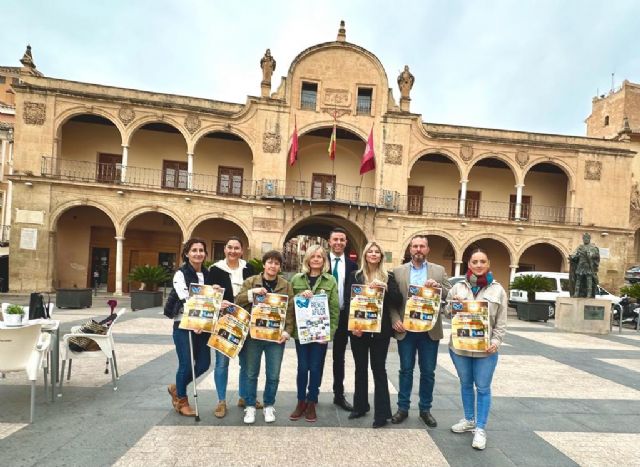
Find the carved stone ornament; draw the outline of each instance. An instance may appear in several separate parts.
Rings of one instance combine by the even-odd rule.
[[[119,109],[118,114],[119,119],[120,119],[125,126],[129,125],[134,119],[135,117],[135,112],[131,107],[127,106],[124,106]]]
[[[630,203],[631,208],[635,210],[640,210],[640,190],[637,182],[633,185],[632,189]]]
[[[529,156],[527,151],[520,150],[522,151],[517,151],[516,156],[516,160],[520,167],[524,168],[528,162],[529,160]]]
[[[263,153],[279,153],[281,149],[281,136],[278,132],[268,131],[263,134]]]
[[[587,180],[601,180],[602,164],[600,161],[586,161],[585,168],[585,173],[584,178]]]
[[[332,106],[347,107],[350,105],[350,93],[348,90],[340,89],[326,89],[324,95],[324,104]]]
[[[462,144],[460,150],[460,156],[463,161],[468,162],[473,158],[473,149],[472,145],[468,144]]]
[[[46,115],[46,107],[44,103],[25,102],[24,105],[23,119],[26,124],[33,125],[43,125],[45,121]]]
[[[328,114],[332,117],[336,116],[334,117],[337,119],[345,115],[350,115],[352,110],[348,109],[340,109],[325,107],[321,109],[324,113]]]
[[[194,134],[201,126],[201,122],[198,116],[194,114],[190,114],[185,117],[184,124],[186,128],[189,132],[190,134]]]
[[[396,165],[402,165],[402,156],[403,146],[399,144],[384,144],[385,163]]]

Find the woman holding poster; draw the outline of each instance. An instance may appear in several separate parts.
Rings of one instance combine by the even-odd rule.
[[[339,320],[339,307],[338,286],[333,276],[327,272],[329,268],[327,253],[321,245],[313,245],[307,249],[302,266],[302,272],[297,274],[292,278],[291,283],[296,298],[309,299],[315,295],[326,295],[329,314],[329,321],[330,337],[333,338]],[[297,406],[290,416],[290,420],[299,420],[303,415],[306,421],[313,422],[317,421],[316,409],[327,347],[327,342],[313,342],[302,344],[298,337],[297,329],[294,329],[294,336],[298,361],[297,374]]]
[[[504,338],[506,331],[508,301],[506,292],[501,285],[494,280],[490,268],[490,261],[485,251],[481,249],[474,249],[471,254],[465,280],[457,283],[449,290],[447,312],[451,313],[451,301],[480,300],[488,302],[490,338],[487,352],[474,352],[455,349],[450,339],[449,351],[461,383],[461,395],[465,417],[450,428],[455,433],[474,432],[472,447],[481,450],[486,447],[486,428],[491,402],[491,382],[498,359],[498,350]]]
[[[345,304],[350,302],[352,285],[356,284],[372,286],[382,286],[386,289],[384,297],[381,322],[381,332],[377,333],[358,330],[351,331],[351,348],[355,364],[355,387],[353,409],[348,419],[355,419],[363,416],[369,411],[368,392],[368,361],[370,356],[375,389],[374,396],[374,415],[373,428],[379,428],[386,425],[392,416],[386,369],[386,360],[392,331],[389,306],[401,306],[402,300],[398,286],[392,273],[387,271],[383,263],[384,253],[381,247],[375,242],[370,242],[365,247],[361,256],[360,269],[352,273],[345,283]]]
[[[244,423],[251,424],[255,423],[257,386],[261,360],[264,353],[266,378],[264,392],[264,419],[266,423],[272,423],[276,421],[274,404],[279,383],[280,370],[286,342],[294,332],[295,324],[295,314],[293,308],[293,290],[290,283],[279,275],[283,260],[282,253],[272,250],[264,254],[262,260],[264,267],[263,273],[251,277],[244,281],[242,288],[236,299],[236,304],[248,310],[252,309],[255,297],[270,294],[281,294],[289,297],[284,328],[278,341],[273,341],[253,339],[248,335],[243,348],[247,364],[248,382],[247,391],[245,399],[247,407],[245,409]]]
[[[184,263],[174,275],[173,280],[173,289],[168,300],[173,299],[179,310],[174,317],[173,338],[178,358],[178,369],[176,373],[176,383],[169,385],[168,390],[172,398],[173,406],[178,413],[184,416],[196,416],[196,412],[189,404],[187,393],[187,385],[193,380],[189,342],[189,330],[178,328],[183,314],[183,308],[180,303],[184,304],[189,297],[189,283],[205,284],[208,279],[208,271],[202,266],[207,254],[206,240],[198,238],[192,238],[185,243],[182,252]],[[208,333],[193,331],[192,339],[193,343],[194,370],[197,378],[209,369],[211,358],[210,350],[207,344],[209,337]]]

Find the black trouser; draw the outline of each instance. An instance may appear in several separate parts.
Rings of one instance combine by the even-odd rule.
[[[386,360],[391,337],[372,337],[371,333],[364,333],[362,337],[351,336],[351,348],[355,363],[355,387],[353,407],[355,412],[365,412],[369,410],[368,393],[368,367],[369,353],[374,382],[374,421],[381,422],[392,417],[386,366]]]
[[[333,355],[333,376],[334,380],[333,387],[334,397],[339,398],[344,396],[345,355],[347,345],[349,336],[347,329],[348,325],[348,312],[341,310],[340,313],[340,317],[338,326],[334,335],[332,351]]]

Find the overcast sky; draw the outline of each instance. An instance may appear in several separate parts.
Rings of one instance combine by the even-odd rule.
[[[18,66],[26,44],[30,42],[38,69],[50,77],[244,103],[247,95],[260,95],[261,70],[258,62],[268,47],[278,62],[272,85],[274,91],[296,54],[317,43],[335,40],[340,19],[346,20],[347,40],[375,53],[386,69],[396,100],[400,97],[395,78],[407,63],[416,79],[412,94],[411,110],[428,122],[562,134],[584,135],[593,95],[609,92],[614,77],[616,87],[625,79],[640,83],[640,1],[634,0],[406,0],[402,1],[352,0],[295,1],[189,0],[0,0],[2,15],[0,65]]]

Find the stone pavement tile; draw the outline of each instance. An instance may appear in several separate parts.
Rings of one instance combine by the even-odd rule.
[[[454,434],[448,428],[445,430],[430,430],[429,434],[445,457],[449,464],[458,467],[476,467],[480,466],[495,467],[507,467],[516,465],[506,456],[502,450],[488,439],[487,448],[483,451],[474,450],[471,446],[473,437],[472,433]],[[424,459],[425,465],[430,465],[429,459]]]
[[[602,401],[597,400],[567,399],[560,399],[548,398],[544,399],[536,397],[519,398],[521,404],[525,406],[527,412],[534,412],[545,416],[548,414],[571,414],[575,413],[584,414],[589,414],[598,413],[598,410],[593,407]]]
[[[538,342],[545,345],[566,349],[612,350],[635,351],[640,351],[640,347],[624,344],[593,336],[581,334],[564,333],[555,331],[540,333],[508,330],[508,334],[512,334],[520,337]]]
[[[596,359],[603,362],[637,372],[640,372],[640,359],[635,358],[631,359],[632,358],[626,359],[609,359],[603,358],[601,359]]]
[[[173,331],[173,325],[170,320],[166,319],[143,317],[135,317],[137,318],[119,321],[114,329],[114,334],[138,334],[142,335],[149,334],[171,336]]]
[[[585,427],[586,431],[615,433],[638,433],[640,425],[640,415],[627,415],[623,413],[617,414],[607,414],[601,413],[596,415],[570,414],[566,416],[575,420]]]
[[[364,429],[315,427],[311,429],[297,429],[292,427],[185,427],[157,426],[148,431],[131,449],[116,462],[115,466],[128,466],[147,461],[148,465],[298,465],[302,463],[309,465],[372,465],[392,464],[397,465],[424,465],[426,458],[429,465],[449,465],[439,449],[425,430]],[[305,458],[301,457],[300,449],[295,446],[305,446]]]
[[[541,356],[505,355],[500,355],[492,384],[492,394],[497,397],[531,397],[573,399],[617,399],[622,397],[640,401],[640,391],[633,389],[586,372]],[[456,374],[452,361],[445,359],[439,359],[438,365],[443,367],[452,374]]]
[[[543,323],[545,322],[533,321],[533,322],[518,320],[517,317],[513,317],[509,316],[507,322],[507,327],[508,333],[510,329],[517,328],[540,331],[549,330],[553,330],[554,326],[553,322]]]
[[[640,434],[630,433],[618,434],[602,432],[548,432],[536,432],[536,434],[555,447],[581,466],[628,466],[640,465]]]
[[[487,447],[498,447],[506,457],[516,465],[527,466],[535,466],[574,467],[579,465],[553,446],[542,439],[531,431],[498,430],[492,425],[487,428]]]
[[[0,422],[0,440],[5,438],[20,430],[29,424],[23,423],[4,423]]]
[[[563,413],[551,413],[547,411],[539,411],[515,413],[506,413],[493,410],[490,415],[488,427],[489,430],[503,431],[524,432],[553,430],[562,431],[583,431],[587,429],[585,425]],[[589,416],[594,417],[591,413]]]

